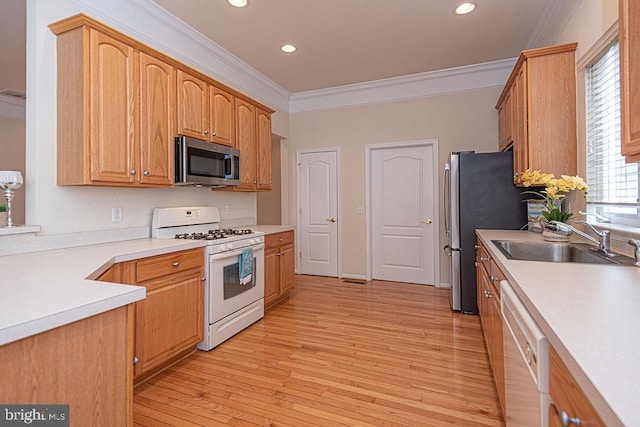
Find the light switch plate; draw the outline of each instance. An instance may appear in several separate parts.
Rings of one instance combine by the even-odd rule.
[[[123,209],[120,207],[112,207],[112,222],[121,222],[123,217]]]

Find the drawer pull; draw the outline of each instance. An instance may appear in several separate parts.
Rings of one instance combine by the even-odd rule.
[[[489,257],[485,257],[481,256],[480,259],[480,261],[484,262],[485,261],[489,261],[490,259]]]
[[[571,417],[567,412],[563,410],[558,410],[557,415],[562,427],[579,426],[581,426],[581,421],[579,417]]]
[[[491,276],[490,280],[493,282],[497,282],[499,279],[498,277],[492,276]]]
[[[278,241],[282,242],[284,240],[281,236],[278,240]]]
[[[177,261],[176,261],[172,263],[173,267],[177,267],[181,264]]]
[[[133,365],[137,365],[139,360],[138,359],[138,358],[134,356],[133,359]]]

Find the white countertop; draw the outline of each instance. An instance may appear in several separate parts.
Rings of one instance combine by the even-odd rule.
[[[541,235],[524,231],[478,230],[477,234],[501,269],[529,312],[536,321],[608,426],[619,425],[640,426],[640,364],[638,360],[640,353],[640,268],[618,266],[509,260],[490,240],[542,240]]]
[[[256,231],[265,233],[266,234],[271,234],[288,231],[295,230],[295,226],[291,225],[274,225],[259,224],[255,225],[252,225],[250,228]]]
[[[121,242],[15,255],[0,256],[0,345],[5,344],[116,308],[145,298],[145,288],[97,281],[93,280],[115,263],[181,250],[204,246],[204,242],[167,239],[140,239]]]

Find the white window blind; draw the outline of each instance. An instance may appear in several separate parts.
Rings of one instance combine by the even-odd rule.
[[[615,40],[585,68],[586,122],[587,156],[587,174],[586,179],[590,187],[587,196],[587,203],[593,206],[590,210],[608,216],[614,222],[629,222],[627,221],[614,221],[614,217],[629,220],[636,220],[638,215],[639,189],[638,183],[639,179],[637,163],[626,163],[621,151],[619,49],[619,41]]]

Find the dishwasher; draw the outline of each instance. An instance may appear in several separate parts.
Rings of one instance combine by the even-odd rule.
[[[548,412],[551,401],[549,392],[548,369],[549,365],[548,352],[548,341],[515,293],[508,281],[504,280],[500,282],[501,298],[501,310],[504,321],[503,336],[505,368],[505,419],[507,427],[516,427],[549,426],[549,417]]]

